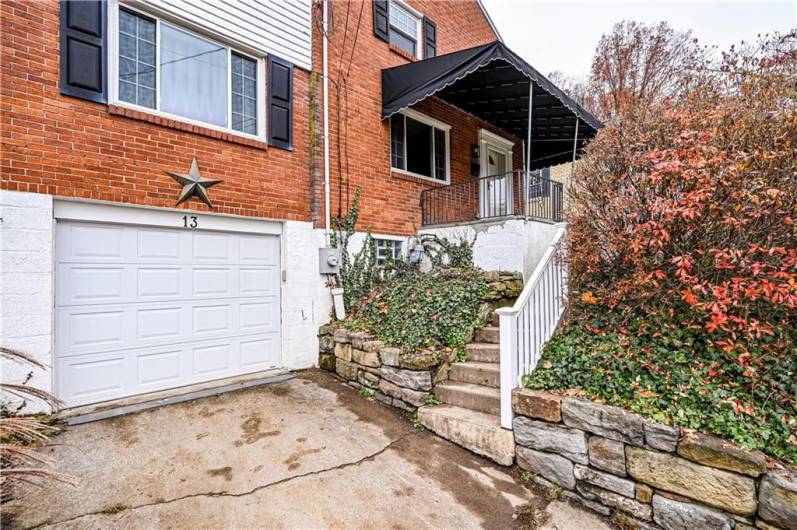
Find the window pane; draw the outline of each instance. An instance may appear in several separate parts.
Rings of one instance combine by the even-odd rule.
[[[390,24],[400,30],[409,37],[417,38],[417,23],[418,19],[413,15],[398,5],[394,2],[390,2],[390,8],[389,12]]]
[[[375,239],[376,257],[377,266],[383,267],[389,262],[398,262],[401,258],[402,242],[397,240]]]
[[[435,173],[434,177],[439,180],[446,180],[446,157],[445,132],[439,129],[434,129],[434,142],[435,164]]]
[[[163,23],[161,29],[160,71],[161,77],[161,110],[170,113],[196,120],[221,126],[227,126],[227,98],[228,91],[227,68],[227,49],[201,38],[192,35]]]
[[[432,175],[432,127],[409,118],[406,118],[407,166],[408,171],[418,174],[431,177]]]
[[[233,53],[232,58],[233,62],[232,75],[232,89],[233,113],[240,116],[233,116],[232,129],[251,134],[257,134],[257,111],[256,88],[257,84],[256,75],[256,61],[244,57]]]
[[[155,109],[154,91],[155,83],[155,45],[153,44],[156,24],[152,21],[121,9],[119,15],[120,28],[119,39],[119,98],[123,101]]]
[[[390,43],[395,45],[414,56],[416,55],[416,41],[413,40],[407,37],[395,30],[391,28],[389,35]]]
[[[399,169],[406,169],[405,163],[404,146],[404,116],[400,114],[397,114],[391,117],[391,167]]]

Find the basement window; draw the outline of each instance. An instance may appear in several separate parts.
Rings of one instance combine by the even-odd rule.
[[[402,240],[382,239],[375,239],[376,255],[376,263],[378,267],[384,267],[390,262],[396,262],[400,260],[402,255]]]
[[[450,126],[411,110],[406,110],[392,116],[390,125],[391,135],[391,166],[393,170],[410,175],[447,183],[449,182],[449,136]]]

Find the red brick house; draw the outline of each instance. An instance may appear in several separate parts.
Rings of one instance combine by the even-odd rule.
[[[538,174],[533,193],[522,170],[572,158],[575,122],[581,123],[578,143],[592,135],[597,122],[503,46],[481,3],[408,0],[349,2],[294,0],[221,4],[210,1],[121,0],[16,2],[0,2],[2,51],[0,119],[3,127],[0,160],[2,345],[29,352],[53,368],[37,374],[33,384],[52,391],[72,407],[275,369],[312,366],[317,360],[317,328],[329,319],[331,300],[318,264],[329,217],[346,211],[357,188],[363,192],[361,226],[377,234],[380,255],[407,253],[407,238],[424,229],[446,234],[453,225],[491,234],[480,239],[477,255],[482,267],[527,271],[562,206],[553,186]],[[526,134],[529,84],[535,85],[533,110],[539,119],[531,137]],[[418,81],[412,102],[389,80]],[[387,116],[386,102],[397,107]],[[530,137],[532,157],[524,148]]]

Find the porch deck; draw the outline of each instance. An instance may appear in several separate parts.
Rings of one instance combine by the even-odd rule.
[[[542,176],[540,171],[529,172],[518,170],[498,175],[491,175],[449,185],[430,188],[421,192],[422,227],[462,223],[500,218],[519,217],[545,222],[557,223],[562,221],[563,199],[563,184]]]

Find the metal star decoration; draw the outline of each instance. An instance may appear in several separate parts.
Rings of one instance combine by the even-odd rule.
[[[194,157],[187,175],[171,172],[166,173],[180,183],[183,187],[176,204],[178,205],[187,200],[195,196],[212,208],[214,208],[207,194],[207,188],[222,182],[222,180],[205,179],[200,174],[195,156]]]

